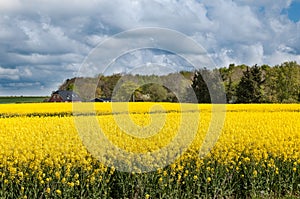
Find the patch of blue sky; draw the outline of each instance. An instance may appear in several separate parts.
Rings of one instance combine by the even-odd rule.
[[[282,14],[287,14],[288,18],[292,21],[296,23],[297,22],[300,20],[300,0],[295,0],[297,1],[293,1],[289,7],[290,8],[288,8],[284,10],[283,10]]]

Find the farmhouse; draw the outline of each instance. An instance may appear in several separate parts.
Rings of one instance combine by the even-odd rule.
[[[49,100],[47,101],[50,102],[79,102],[83,100],[79,97],[79,95],[72,91],[64,90],[58,90],[54,92],[53,92]]]

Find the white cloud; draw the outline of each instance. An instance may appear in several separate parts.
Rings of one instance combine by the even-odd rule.
[[[98,44],[102,42],[109,37],[106,35],[89,35],[85,37],[85,41],[88,45],[93,46],[93,47],[98,45]]]
[[[17,80],[19,79],[19,74],[20,74],[18,69],[16,69],[4,68],[0,66],[0,80],[2,79]]]
[[[75,0],[67,0],[63,1],[55,0],[44,2],[33,0],[22,1],[18,0],[0,1],[0,66],[0,78],[1,84],[5,81],[17,82],[25,79],[52,85],[44,88],[55,90],[57,83],[75,74],[85,57],[98,43],[121,31],[142,27],[158,27],[174,29],[187,35],[199,43],[218,66],[227,66],[231,63],[252,65],[256,64],[279,64],[288,60],[294,60],[299,61],[300,49],[300,22],[296,23],[289,20],[287,15],[281,13],[291,5],[291,0],[278,0],[275,4],[273,0],[256,1],[248,0],[165,0],[161,1],[157,0],[150,1],[146,0],[118,0],[114,1],[102,0],[85,1]],[[167,44],[179,49],[184,43],[174,39]],[[118,48],[129,44],[125,42],[113,43],[107,48]],[[47,80],[49,76],[54,79],[52,83]],[[160,57],[155,57],[156,61],[160,63]],[[126,66],[126,59],[121,62]],[[141,42],[136,38],[133,42]],[[24,75],[17,74],[19,72]]]
[[[27,40],[23,41],[25,46],[18,48],[23,50],[44,53],[68,53],[72,52],[81,53],[88,53],[89,48],[83,44],[81,40],[75,40],[69,37],[67,31],[64,27],[58,27],[48,24],[33,21],[23,20],[18,23],[20,28],[28,38]]]
[[[261,43],[255,43],[257,44],[249,45],[245,45],[241,47],[241,50],[244,54],[241,56],[246,59],[242,61],[245,63],[248,63],[250,65],[260,64],[260,65],[265,63],[263,61],[264,51],[263,47]]]
[[[9,12],[16,11],[21,8],[22,5],[20,1],[18,0],[1,0],[0,3],[0,12]]]
[[[287,52],[283,52],[286,50],[281,49],[277,49],[273,54],[266,56],[265,60],[268,60],[269,63],[274,66],[275,65],[277,65],[287,61],[297,61],[295,62],[300,63],[300,55],[298,54],[292,54]]]
[[[27,77],[32,77],[33,74],[32,73],[30,69],[31,68],[25,67],[23,67],[21,72],[22,74],[22,76]]]
[[[14,83],[9,83],[6,85],[13,87],[19,87],[17,88],[24,87],[29,87],[36,86],[40,86],[40,83],[38,82],[27,82],[23,83],[17,82],[19,83],[12,82]]]

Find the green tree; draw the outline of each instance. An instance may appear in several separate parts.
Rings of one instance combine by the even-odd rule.
[[[246,71],[243,72],[243,75],[237,87],[237,102],[240,103],[260,103],[262,98],[262,89],[261,87],[263,83],[261,69],[256,65],[252,67],[251,68],[247,67]]]
[[[264,88],[263,101],[265,102],[272,103],[276,103],[278,102],[277,95],[277,88],[278,78],[276,66],[275,67],[271,67],[266,65],[263,65],[262,67],[265,74],[265,79]]]
[[[167,91],[164,87],[158,84],[153,84],[147,89],[149,89],[149,93],[152,101],[153,101],[157,102],[166,100],[168,92]]]
[[[227,103],[233,103],[237,100],[235,98],[236,88],[236,84],[233,80],[233,75],[235,71],[236,67],[237,68],[234,64],[230,64],[228,68],[224,67],[219,69],[219,72],[221,76],[224,86],[225,86],[226,98]]]
[[[109,98],[113,97],[112,96],[113,91],[118,82],[122,76],[121,74],[112,74],[114,75],[107,76],[99,75],[98,79],[98,83],[97,87],[99,87],[100,88],[102,97]]]
[[[275,68],[277,80],[276,83],[276,88],[275,86],[277,98],[279,103],[286,102],[288,103],[293,102],[297,102],[299,97],[300,89],[300,66],[295,62],[286,62],[278,66],[275,67]]]
[[[232,79],[230,76],[229,79],[228,84],[225,85],[226,93],[226,100],[228,103],[232,103],[235,102],[235,89],[233,85]]]
[[[127,102],[130,101],[134,101],[135,96],[136,98],[136,93],[135,91],[140,87],[135,82],[131,81],[125,81],[127,82],[122,82],[116,89],[114,94],[113,99],[117,101]]]
[[[193,79],[192,86],[198,100],[198,103],[226,103],[226,99],[224,86],[222,80],[220,76],[219,70],[215,69],[211,71],[205,68],[196,71]]]

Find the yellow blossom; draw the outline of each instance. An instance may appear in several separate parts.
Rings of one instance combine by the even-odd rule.
[[[62,193],[61,190],[57,189],[55,192],[59,195],[63,194]]]

